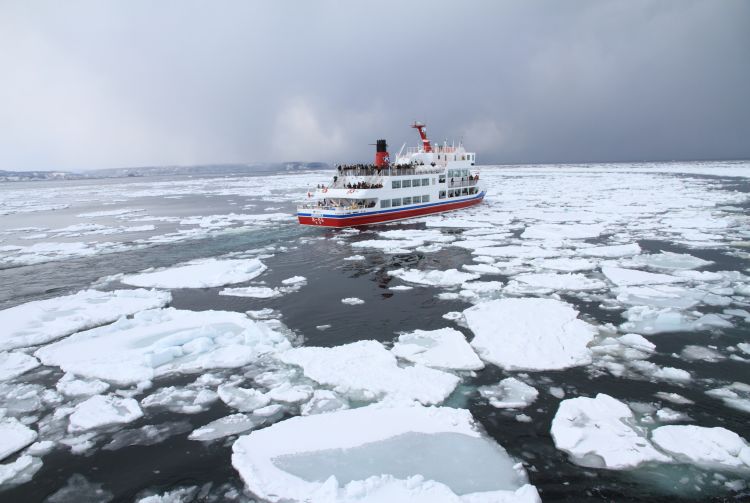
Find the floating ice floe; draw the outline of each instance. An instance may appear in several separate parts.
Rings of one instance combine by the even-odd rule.
[[[616,258],[641,254],[641,247],[636,243],[632,243],[630,244],[620,245],[598,246],[583,248],[579,248],[576,252],[580,255],[588,257]]]
[[[128,423],[142,417],[143,413],[136,400],[129,398],[122,398],[112,395],[96,395],[77,405],[69,418],[68,431],[73,432],[79,432],[110,425]]]
[[[0,418],[0,461],[14,453],[34,442],[37,437],[37,432],[29,428],[13,417]]]
[[[452,328],[444,328],[430,331],[418,330],[400,335],[392,350],[395,355],[404,359],[433,368],[453,370],[478,370],[485,366],[474,352],[462,333]]]
[[[254,298],[268,299],[281,296],[282,292],[277,289],[273,288],[258,286],[247,286],[249,287],[227,288],[220,291],[218,295]]]
[[[266,266],[258,259],[222,259],[209,258],[194,261],[168,268],[126,275],[120,281],[134,286],[172,288],[209,288],[245,282],[254,279],[266,270]]]
[[[386,399],[390,401],[419,402],[423,404],[438,404],[445,400],[460,381],[456,376],[420,365],[403,368],[399,366],[395,356],[378,342],[365,340],[331,348],[313,347],[305,347],[295,348],[280,354],[277,358],[286,363],[300,366],[307,377],[325,386],[331,386],[333,390],[351,400],[362,401],[372,401]]]
[[[161,408],[166,409],[172,412],[184,414],[195,414],[207,410],[210,405],[219,399],[218,393],[205,388],[187,387],[181,388],[173,386],[160,389],[142,399],[140,405],[145,408]]]
[[[93,290],[82,291],[72,295],[27,303],[8,309],[0,311],[0,324],[3,328],[0,338],[0,350],[4,350],[39,345],[55,340],[78,331],[110,323],[123,316],[134,314],[140,311],[164,306],[171,301],[171,295],[167,292],[152,290],[135,289],[104,292]]]
[[[526,369],[533,370],[559,369],[591,363],[592,355],[587,346],[597,331],[593,326],[577,318],[578,312],[566,303],[551,299],[526,298],[522,299],[501,299],[479,304],[464,311],[464,316],[475,337],[471,343],[482,359],[506,369]]]
[[[348,297],[350,298],[345,298],[341,299],[342,304],[353,305],[360,305],[365,303],[365,301],[359,298],[355,297]]]
[[[357,502],[362,501],[415,501],[427,503],[489,501],[497,502],[536,503],[541,501],[535,488],[528,484],[523,466],[511,459],[503,448],[479,433],[469,412],[463,409],[411,407],[379,408],[372,406],[317,415],[293,418],[239,438],[233,446],[232,464],[239,472],[250,492],[267,501]]]
[[[320,389],[315,391],[309,401],[303,404],[300,411],[302,415],[309,415],[333,412],[340,410],[349,409],[349,404],[345,399],[333,391]]]
[[[586,467],[618,470],[633,468],[645,462],[668,462],[672,459],[655,449],[645,436],[645,432],[635,425],[634,415],[627,405],[605,394],[599,393],[595,398],[579,397],[562,401],[552,422],[551,435],[557,448],[568,453],[575,464]]]
[[[156,377],[173,373],[192,373],[214,368],[235,368],[248,364],[262,354],[291,347],[286,337],[264,323],[254,321],[239,313],[219,311],[196,312],[169,308],[139,312],[131,319],[123,318],[113,324],[78,333],[66,339],[39,349],[35,354],[45,365],[53,365],[82,377],[100,379],[125,385],[151,380]]]
[[[750,385],[740,382],[735,382],[727,386],[706,391],[706,394],[715,398],[722,400],[726,406],[745,412],[750,413]]]
[[[88,396],[101,394],[108,390],[110,386],[107,383],[97,379],[91,380],[85,380],[76,378],[73,374],[67,373],[56,383],[56,389],[65,396],[72,397]]]
[[[600,290],[606,288],[606,284],[601,281],[596,279],[588,278],[582,274],[574,273],[563,274],[545,273],[534,273],[530,274],[522,274],[514,277],[515,280],[526,284],[535,287],[557,290],[580,291]]]
[[[490,257],[514,258],[525,259],[545,258],[561,256],[560,250],[548,249],[533,246],[511,245],[507,246],[495,246],[478,248],[472,251],[472,254]]]
[[[620,325],[620,330],[648,335],[660,333],[682,331],[694,331],[715,328],[731,328],[733,323],[713,313],[704,315],[683,312],[672,308],[656,308],[648,306],[634,306],[626,310],[624,316],[628,320]]]
[[[682,282],[686,280],[672,275],[653,273],[631,269],[622,268],[610,266],[602,266],[602,273],[613,283],[618,286],[650,285],[659,284],[664,284]]]
[[[17,377],[22,374],[39,366],[39,361],[35,358],[24,353],[18,352],[0,352],[0,381],[6,381]]]
[[[351,255],[353,256],[346,257],[342,260],[349,261],[361,261],[365,259],[366,258],[362,255]]]
[[[36,457],[28,455],[19,456],[13,463],[0,464],[0,486],[21,484],[29,481],[33,476],[42,466],[42,461]]]
[[[451,269],[443,271],[439,270],[433,270],[425,271],[414,269],[396,269],[398,270],[388,271],[388,275],[398,278],[406,282],[426,286],[438,286],[445,287],[456,286],[468,281],[474,280],[480,278],[479,274],[461,272],[455,269]]]
[[[701,259],[697,257],[687,254],[681,254],[663,251],[658,254],[644,254],[636,256],[630,259],[633,265],[640,265],[656,269],[674,270],[677,269],[695,269],[713,264],[713,262]]]
[[[220,418],[194,430],[190,434],[188,438],[192,440],[203,441],[211,441],[228,436],[246,432],[256,428],[267,422],[267,418],[238,413]]]
[[[742,437],[731,431],[721,427],[710,428],[693,425],[669,425],[656,428],[652,433],[652,441],[659,447],[673,456],[678,461],[692,464],[711,469],[737,470],[750,474],[750,446]]]
[[[255,410],[269,405],[271,400],[264,394],[254,389],[243,388],[228,384],[218,386],[218,395],[225,404],[241,412],[251,412]]]
[[[535,259],[531,262],[536,268],[566,272],[586,271],[595,269],[597,266],[596,262],[587,259],[577,258],[549,258],[547,259]]]
[[[509,377],[494,385],[480,386],[478,390],[481,396],[489,401],[490,405],[496,408],[506,409],[518,409],[526,407],[535,401],[538,396],[538,391],[533,387],[513,377]]]
[[[590,225],[584,224],[566,224],[562,225],[554,224],[536,224],[527,227],[520,237],[527,239],[553,240],[572,239],[579,239],[596,238],[606,229],[603,225],[595,224]]]
[[[691,361],[701,360],[708,362],[717,362],[725,359],[726,357],[715,349],[708,347],[693,345],[689,345],[684,347],[680,353],[680,357],[686,360]]]

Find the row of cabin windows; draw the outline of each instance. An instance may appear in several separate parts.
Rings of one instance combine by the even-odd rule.
[[[397,198],[390,200],[381,200],[380,205],[381,208],[398,207],[398,206],[414,204],[425,203],[430,201],[430,195],[423,195],[421,196],[415,196],[411,197]]]
[[[475,154],[469,154],[461,155],[459,160],[459,158],[457,154],[453,154],[452,156],[454,161],[460,160],[463,161],[473,161],[475,160],[474,155]],[[449,160],[450,155],[443,154],[441,159],[448,160]],[[437,154],[439,155],[437,157],[439,161],[441,158],[441,154]]]
[[[422,186],[426,186],[430,185],[430,178],[421,178],[423,179],[401,180],[396,180],[392,181],[392,189],[415,187]]]
[[[439,191],[439,199],[445,199],[447,193],[447,197],[451,198],[452,197],[456,197],[476,194],[478,191],[477,187],[471,187],[467,188],[445,191]]]
[[[456,178],[465,177],[469,176],[469,170],[467,169],[450,169],[452,170],[448,170],[447,175],[450,178]]]

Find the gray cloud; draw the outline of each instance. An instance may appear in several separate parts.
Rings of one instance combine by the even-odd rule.
[[[404,142],[415,144],[416,135],[405,126],[414,119],[427,121],[433,140],[464,137],[467,147],[476,149],[481,162],[565,162],[667,159],[750,158],[750,3],[742,0],[644,0],[416,2],[379,1],[191,2],[112,1],[28,2],[20,0],[0,3],[0,169],[81,169],[117,166],[284,160],[369,161],[374,138],[386,137],[394,151]]]

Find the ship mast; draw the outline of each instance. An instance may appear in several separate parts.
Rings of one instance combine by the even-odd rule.
[[[427,137],[426,132],[426,128],[425,124],[417,121],[410,127],[418,129],[423,145],[423,149],[426,154],[432,152],[432,148],[430,142]]]

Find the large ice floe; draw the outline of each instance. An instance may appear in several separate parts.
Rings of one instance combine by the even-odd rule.
[[[123,318],[110,325],[82,332],[37,350],[36,355],[44,364],[61,367],[64,371],[88,378],[100,379],[124,385],[137,383],[172,373],[192,373],[214,368],[234,368],[248,364],[262,354],[291,347],[287,338],[264,323],[255,321],[240,313],[220,311],[195,312],[168,308],[139,312],[130,319]]]
[[[120,290],[105,292],[94,290],[82,291],[72,295],[31,302],[0,311],[0,326],[4,327],[0,335],[0,350],[39,345],[55,340],[78,331],[110,323],[125,315],[130,315],[143,310],[162,307],[171,301],[171,295],[167,292],[139,289],[134,290]]]
[[[266,270],[266,266],[258,259],[222,259],[208,258],[194,261],[164,269],[144,271],[136,274],[126,275],[120,280],[124,283],[135,286],[170,288],[202,288],[215,287],[245,282],[254,279]]]
[[[306,377],[331,388],[351,400],[360,401],[384,400],[400,403],[417,401],[425,405],[438,404],[445,400],[458,384],[459,380],[456,376],[418,364],[404,368],[399,366],[396,357],[379,342],[366,340],[331,348],[315,347],[305,347],[295,348],[280,354],[277,358],[286,363],[300,366]]]
[[[742,437],[731,431],[721,427],[710,428],[693,425],[670,425],[657,428],[652,433],[652,441],[662,449],[674,456],[677,461],[693,464],[710,469],[738,470],[750,475],[750,446]]]
[[[464,316],[469,327],[475,335],[471,343],[482,359],[506,369],[523,369],[534,370],[559,369],[588,364],[592,359],[591,351],[587,347],[596,333],[595,327],[577,318],[578,312],[569,304],[552,299],[522,298],[518,299],[500,299],[478,304],[464,311]]]
[[[95,395],[76,406],[69,418],[68,430],[74,433],[108,425],[128,423],[142,417],[143,413],[136,400],[129,398],[123,398],[112,395]]]
[[[557,448],[569,454],[573,462],[584,467],[615,469],[629,469],[646,462],[668,462],[672,459],[656,450],[646,437],[646,432],[636,425],[634,414],[627,405],[605,394],[599,393],[595,398],[579,397],[562,401],[552,422],[551,434]]]
[[[480,433],[467,410],[416,406],[386,408],[370,406],[324,414],[293,418],[240,438],[234,443],[232,461],[251,493],[268,501],[345,502],[393,502],[398,501],[467,503],[480,501],[528,503],[541,501],[535,488],[528,484],[525,470],[509,456],[503,448]]]
[[[474,352],[462,333],[452,328],[444,328],[431,331],[418,330],[400,335],[392,350],[395,355],[404,359],[433,368],[456,370],[479,370],[485,366]]]
[[[37,436],[37,432],[31,429],[13,417],[9,417],[0,419],[0,461],[14,453],[27,446],[36,440]]]

